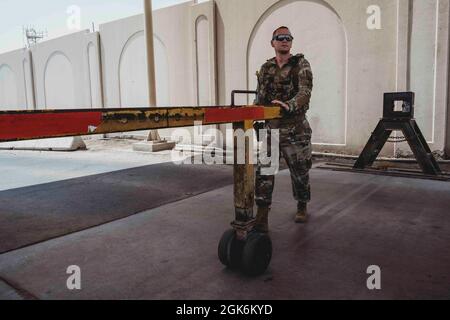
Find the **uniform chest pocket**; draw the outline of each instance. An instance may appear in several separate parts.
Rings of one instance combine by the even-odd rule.
[[[292,85],[292,82],[290,78],[282,77],[277,78],[279,79],[275,79],[278,81],[276,81],[278,85],[283,86],[288,86]]]
[[[280,93],[282,93],[285,95],[290,95],[290,94],[293,89],[293,85],[292,83],[289,79],[287,80],[278,81],[275,86],[277,91]]]

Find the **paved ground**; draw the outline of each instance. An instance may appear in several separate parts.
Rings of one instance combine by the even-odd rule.
[[[9,251],[81,230],[96,226],[141,212],[146,210],[194,196],[233,183],[233,176],[232,167],[228,166],[186,165],[178,165],[171,163],[164,163],[93,175],[4,191],[0,191],[0,254]]]
[[[306,226],[293,224],[295,205],[291,195],[289,174],[284,170],[277,178],[271,221],[271,235],[274,246],[273,260],[268,271],[258,278],[248,278],[224,268],[217,259],[217,243],[233,217],[232,184],[196,196],[166,204],[119,220],[0,255],[0,298],[75,299],[346,299],[450,299],[450,183],[349,173],[324,171],[316,169],[311,174],[313,189],[313,200],[310,206],[312,218]],[[66,268],[71,265],[79,265],[82,273],[82,291],[69,291],[66,286]],[[366,286],[368,275],[366,271],[369,265],[379,265],[382,273],[382,290],[370,292]]]
[[[83,151],[69,152],[27,151],[18,151],[0,150],[0,167],[2,170],[2,177],[0,181],[0,191],[58,181],[91,175],[104,173],[153,164],[171,162],[172,155],[172,151],[165,151],[151,154],[135,152],[132,149],[132,144],[140,141],[121,139],[102,140],[94,139],[85,140],[88,150]]]

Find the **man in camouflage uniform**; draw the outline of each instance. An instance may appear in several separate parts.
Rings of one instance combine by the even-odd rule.
[[[269,121],[264,125],[268,132],[268,150],[270,150],[270,129],[278,129],[280,134],[280,156],[284,157],[290,170],[294,198],[298,201],[297,213],[294,220],[298,223],[305,223],[307,219],[307,204],[311,199],[310,191],[309,174],[312,164],[312,154],[311,139],[312,131],[306,117],[309,106],[313,84],[313,77],[310,65],[303,54],[291,55],[293,37],[287,27],[280,27],[274,31],[271,43],[276,53],[276,57],[268,60],[257,74],[258,78],[258,92],[255,104],[260,105],[280,105],[283,109],[284,115],[282,119]],[[268,215],[272,201],[272,195],[274,187],[274,175],[262,175],[263,164],[258,163],[255,186],[255,197],[258,208],[255,228],[262,232],[268,232]]]

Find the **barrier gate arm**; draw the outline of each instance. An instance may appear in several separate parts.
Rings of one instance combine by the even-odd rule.
[[[211,107],[141,108],[124,109],[56,110],[28,111],[0,111],[0,142],[62,137],[122,132],[194,126],[195,122],[200,122],[204,125],[209,125],[240,122],[248,120],[254,121],[281,118],[280,107],[249,106],[231,107]]]
[[[111,109],[53,110],[31,111],[0,111],[0,142],[99,134],[192,126],[199,122],[206,125],[233,123],[233,129],[253,129],[253,121],[277,119],[282,117],[282,109],[278,106],[224,106],[222,107],[186,107]],[[246,139],[245,146],[246,164],[237,164],[237,143],[235,143],[234,162],[234,186],[235,220],[232,224],[233,228],[225,232],[220,241],[218,251],[220,261],[225,265],[232,268],[241,268],[247,274],[254,275],[263,273],[270,263],[272,252],[272,244],[268,235],[259,233],[253,230],[254,220],[253,210],[254,200],[254,166],[250,163],[249,158],[251,152],[248,139]],[[244,93],[242,90],[234,93]]]

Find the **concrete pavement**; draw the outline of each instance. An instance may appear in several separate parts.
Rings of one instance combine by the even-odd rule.
[[[445,182],[316,170],[312,170],[313,200],[310,206],[312,220],[306,225],[293,224],[295,209],[288,172],[283,171],[276,180],[273,209],[270,220],[274,254],[269,270],[259,278],[248,278],[224,268],[217,259],[217,243],[233,217],[232,185],[226,186],[197,196],[167,204],[120,220],[0,255],[0,278],[10,285],[0,285],[0,297],[19,295],[26,298],[53,299],[417,299],[450,299],[450,218],[450,184]],[[66,268],[71,265],[79,265],[82,275],[82,291],[69,291],[66,286]],[[367,290],[367,267],[376,264],[381,268],[382,290]]]
[[[0,191],[81,177],[115,171],[142,166],[154,164],[171,162],[172,155],[170,151],[154,153],[134,152],[131,145],[137,140],[119,139],[100,140],[98,139],[84,139],[88,149],[84,151],[68,152],[34,151],[0,150],[0,167],[2,170],[2,178],[0,181]]]

